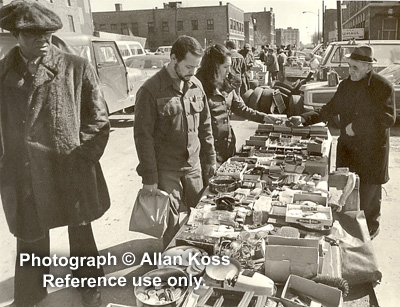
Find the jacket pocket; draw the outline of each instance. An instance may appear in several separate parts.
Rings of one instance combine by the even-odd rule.
[[[161,98],[157,99],[157,110],[159,115],[162,116],[173,116],[182,113],[183,110],[181,102],[179,97],[169,97],[167,98]]]
[[[204,102],[203,97],[199,96],[195,96],[194,100],[193,100],[190,102],[191,108],[194,114],[195,113],[200,113],[204,108]]]

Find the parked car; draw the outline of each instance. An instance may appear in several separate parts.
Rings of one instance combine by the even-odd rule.
[[[110,113],[112,113],[134,105],[135,101],[135,95],[138,89],[148,77],[141,69],[126,67],[115,41],[81,34],[72,34],[58,33],[52,36],[52,43],[62,50],[68,52],[87,58],[95,68],[100,80],[103,93]],[[0,59],[4,57],[12,47],[17,44],[16,38],[9,33],[0,33]]]
[[[124,60],[133,56],[137,56],[144,55],[145,51],[143,47],[139,42],[133,41],[116,41],[117,45]]]
[[[158,47],[155,53],[157,55],[170,55],[170,54],[172,47],[173,46],[162,46]]]
[[[152,54],[154,55],[149,55],[137,56],[129,58],[125,61],[127,66],[133,69],[138,69],[146,74],[148,78],[155,74],[158,71],[164,66],[168,63],[170,62],[170,57],[166,55],[156,55]]]
[[[360,41],[334,42],[330,43],[326,50],[321,62],[319,71],[318,80],[325,81],[327,80],[327,72],[331,69],[335,70],[339,75],[339,77],[342,79],[348,76],[348,60],[346,56],[347,54],[351,54],[355,47],[362,45],[370,45],[374,50],[374,54],[377,61],[373,68],[378,72],[392,63],[400,60],[400,40],[362,40]]]

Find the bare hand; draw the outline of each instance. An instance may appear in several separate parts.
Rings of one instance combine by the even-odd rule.
[[[158,185],[157,183],[155,184],[149,185],[143,184],[142,190],[144,191],[142,192],[155,196],[157,193]]]
[[[302,116],[293,116],[288,119],[288,120],[292,125],[296,127],[300,125],[301,124],[305,124],[306,121],[305,120]]]
[[[209,179],[215,175],[216,171],[216,165],[214,164],[208,164],[206,165],[205,165],[204,169],[205,175],[204,173],[205,177],[204,175],[206,181],[208,182]]]
[[[352,123],[351,123],[347,125],[345,129],[347,135],[350,136],[355,136],[355,134],[352,128]]]

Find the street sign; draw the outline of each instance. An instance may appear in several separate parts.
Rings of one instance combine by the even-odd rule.
[[[352,38],[359,39],[364,39],[364,28],[353,28],[351,29],[342,29],[342,34],[343,40],[352,39]]]

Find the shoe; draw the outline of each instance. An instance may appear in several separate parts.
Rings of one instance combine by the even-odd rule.
[[[81,297],[81,301],[84,306],[89,307],[96,307],[101,305],[101,294],[100,290],[96,287],[92,288],[86,288],[80,289]]]
[[[372,240],[379,234],[380,230],[380,228],[376,228],[378,229],[372,230],[369,232],[371,240]]]

